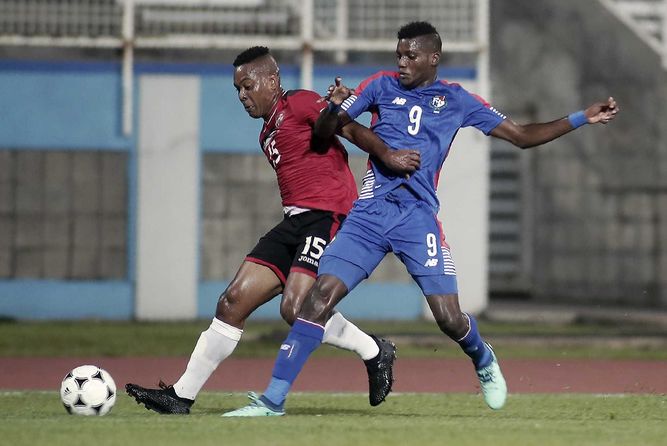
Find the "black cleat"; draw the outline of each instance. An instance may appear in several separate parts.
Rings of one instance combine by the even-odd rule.
[[[369,382],[369,401],[371,406],[377,406],[383,402],[392,389],[393,380],[393,364],[396,358],[396,347],[394,343],[384,339],[380,339],[372,335],[371,336],[377,344],[380,350],[379,354],[374,358],[364,361],[366,365]]]
[[[189,399],[179,397],[175,392],[173,386],[164,384],[161,380],[159,383],[159,389],[148,389],[135,384],[129,383],[125,385],[126,392],[137,401],[138,404],[143,404],[147,409],[152,410],[161,414],[189,414],[194,401]]]

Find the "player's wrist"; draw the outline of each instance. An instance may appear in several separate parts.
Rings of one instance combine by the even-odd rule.
[[[336,104],[332,101],[329,101],[328,107],[328,111],[333,114],[338,114],[341,110],[341,104]]]
[[[588,123],[588,119],[585,114],[584,110],[581,110],[568,115],[568,120],[573,129],[576,129]]]

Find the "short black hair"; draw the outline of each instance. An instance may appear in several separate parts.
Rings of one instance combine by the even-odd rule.
[[[399,40],[404,39],[410,39],[422,36],[433,36],[433,43],[437,50],[440,51],[442,46],[442,42],[439,34],[435,27],[428,22],[424,21],[414,21],[416,22],[411,22],[401,27],[397,33],[397,37]]]
[[[233,63],[233,67],[238,67],[253,61],[261,57],[269,54],[270,52],[268,48],[263,46],[254,46],[245,50],[237,55]]]

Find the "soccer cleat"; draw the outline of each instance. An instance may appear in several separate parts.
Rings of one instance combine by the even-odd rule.
[[[369,385],[369,401],[371,406],[377,406],[383,402],[392,389],[393,380],[393,364],[396,358],[396,345],[390,341],[384,339],[380,339],[372,335],[371,336],[377,344],[379,348],[379,354],[375,358],[365,361],[368,375]]]
[[[486,345],[492,353],[492,362],[487,366],[476,371],[478,377],[480,382],[481,388],[486,404],[492,409],[497,410],[502,408],[506,402],[507,392],[507,385],[501,371],[495,354],[491,346],[487,343]]]
[[[224,413],[221,417],[254,417],[277,416],[281,416],[285,415],[284,409],[280,411],[269,408],[261,399],[258,395],[253,392],[248,392],[248,398],[251,400],[250,404],[239,409]]]
[[[161,414],[189,414],[194,401],[192,400],[180,397],[175,393],[173,386],[169,386],[160,380],[159,385],[160,389],[148,389],[132,383],[128,383],[125,387],[127,394],[134,398],[138,404],[143,404],[147,409],[152,410]]]

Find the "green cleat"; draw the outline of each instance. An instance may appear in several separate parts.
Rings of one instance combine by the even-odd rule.
[[[276,411],[266,406],[261,400],[258,395],[253,392],[248,392],[248,398],[252,401],[248,405],[236,410],[224,413],[221,417],[254,417],[277,416],[281,416],[285,415],[285,411]]]
[[[492,360],[491,364],[476,371],[478,377],[480,382],[481,388],[486,404],[492,409],[497,410],[502,408],[506,402],[507,392],[507,385],[501,371],[495,354],[491,346],[487,342],[486,346],[490,349],[492,356]]]

